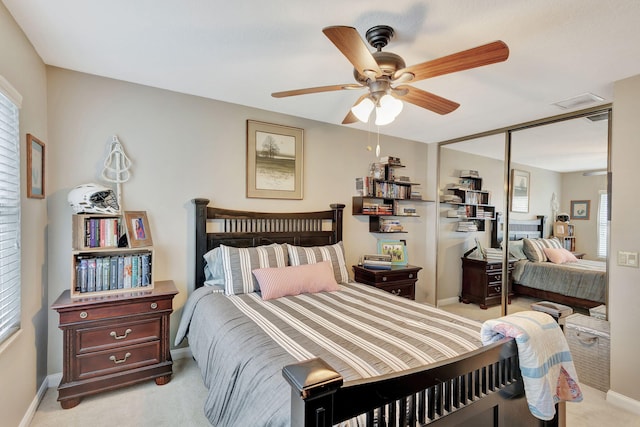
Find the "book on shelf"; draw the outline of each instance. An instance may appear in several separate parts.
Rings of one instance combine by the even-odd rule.
[[[472,221],[461,221],[457,223],[457,231],[468,232],[473,232],[478,231],[478,228],[476,223]]]
[[[363,177],[359,177],[355,178],[355,188],[357,196],[369,196],[373,194],[373,179],[368,176]]]
[[[79,256],[76,260],[76,278],[75,291],[82,293],[87,293],[112,290],[133,288],[151,285],[151,255],[147,253],[139,253],[109,256]]]
[[[389,156],[382,156],[384,157],[380,157],[379,162],[382,164],[386,164],[394,166],[401,166],[401,161],[399,157]]]
[[[403,231],[403,227],[398,219],[385,219],[381,218],[380,221],[379,230],[382,232],[399,232]]]
[[[476,170],[461,170],[460,173],[460,177],[468,177],[479,178],[479,172]]]

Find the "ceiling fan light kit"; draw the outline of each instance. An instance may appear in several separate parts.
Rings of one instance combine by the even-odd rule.
[[[429,78],[504,61],[509,57],[509,49],[503,41],[497,41],[443,57],[407,67],[404,60],[397,54],[382,50],[389,42],[394,34],[393,28],[385,25],[371,27],[366,33],[366,40],[377,50],[372,53],[354,28],[346,26],[332,26],[324,28],[323,32],[354,66],[354,77],[358,84],[347,84],[317,87],[272,93],[272,97],[284,97],[323,92],[352,89],[367,89],[369,93],[360,97],[345,117],[342,123],[349,124],[357,121],[368,122],[371,112],[376,109],[376,125],[390,124],[402,111],[404,101],[442,115],[450,113],[459,107],[458,103],[406,84]]]

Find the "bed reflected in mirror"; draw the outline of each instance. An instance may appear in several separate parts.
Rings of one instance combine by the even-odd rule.
[[[439,148],[439,186],[440,190],[437,273],[437,301],[440,308],[479,320],[530,309],[532,305],[544,301],[571,307],[574,312],[606,318],[608,238],[608,201],[611,190],[608,178],[609,109],[579,112],[575,117],[563,117],[531,124],[522,128],[442,143]],[[467,180],[469,173],[482,179]]]

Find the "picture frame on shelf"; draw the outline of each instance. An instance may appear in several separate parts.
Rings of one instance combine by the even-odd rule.
[[[128,243],[130,248],[153,246],[150,226],[147,218],[146,211],[125,211],[124,214],[125,225]]]
[[[570,218],[576,220],[589,220],[590,216],[590,200],[572,200],[571,202]]]
[[[247,159],[246,163],[247,171],[246,196],[250,198],[303,199],[303,129],[255,121],[247,119]]]
[[[31,134],[27,134],[27,198],[45,199],[45,144],[40,140]]]
[[[406,242],[402,240],[396,240],[378,239],[378,253],[381,254],[390,255],[391,259],[392,265],[404,266],[408,264],[408,258],[407,253]]]
[[[511,212],[528,213],[529,209],[530,183],[530,173],[526,171],[515,169],[511,169],[511,190],[510,194],[511,198]]]

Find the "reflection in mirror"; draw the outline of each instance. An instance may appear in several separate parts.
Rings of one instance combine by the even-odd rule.
[[[437,294],[438,306],[467,317],[481,319],[477,316],[495,312],[495,317],[499,317],[501,300],[501,261],[499,252],[485,261],[484,254],[491,251],[491,233],[493,220],[498,212],[504,212],[504,173],[505,135],[499,134],[440,146],[439,161],[439,175],[440,197],[437,272]]]
[[[594,114],[532,125],[521,130],[439,145],[439,185],[440,191],[437,269],[437,302],[439,307],[480,321],[523,310],[530,310],[533,302],[548,301],[572,307],[574,312],[607,316],[603,311],[607,296],[606,268],[608,233],[607,205],[610,189],[607,177],[609,137],[609,110],[600,110]],[[539,268],[563,268],[566,275],[578,277],[578,265],[588,265],[599,272],[593,273],[598,284],[588,291],[584,286],[558,286],[545,279],[534,285],[525,264],[535,264]],[[570,253],[581,261],[559,264],[552,262],[545,253],[545,262],[535,263],[528,259],[524,239],[556,237],[566,251],[549,251],[555,258],[554,252]],[[476,192],[488,191],[490,195],[469,195],[470,191],[455,190],[451,188],[474,185],[472,180],[466,180],[459,175],[475,171],[482,182]],[[505,142],[510,135],[509,168],[505,167]],[[496,218],[488,221],[479,220],[478,205],[485,205],[480,213]],[[486,249],[485,258],[475,248],[478,244]],[[509,275],[502,281],[503,266],[508,269]],[[508,217],[509,227],[505,226],[504,217]],[[501,308],[502,300],[511,302]],[[505,212],[507,202],[511,208],[509,212]]]
[[[512,257],[517,249],[523,243],[525,259],[515,262],[513,273],[513,290],[519,300],[548,301],[570,307],[575,312],[605,316],[607,291],[606,269],[608,231],[607,210],[608,200],[608,113],[589,116],[539,126],[511,133],[510,167],[513,174],[527,174],[530,193],[528,211],[520,210],[515,202],[511,206],[508,231]],[[528,221],[534,220],[539,216],[545,216],[543,237],[552,240],[542,240],[543,245],[559,246],[538,251],[526,250],[531,246],[520,229]],[[519,182],[517,178],[511,181],[513,195],[517,192]]]

